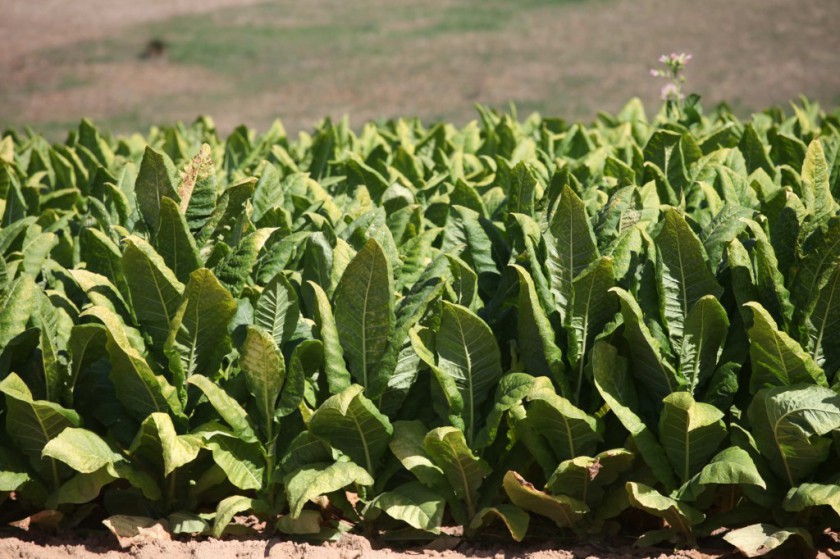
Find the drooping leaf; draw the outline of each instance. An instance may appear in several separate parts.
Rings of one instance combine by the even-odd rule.
[[[692,507],[663,495],[654,489],[641,483],[627,482],[626,489],[631,505],[653,515],[664,519],[672,529],[687,539],[690,544],[694,542],[694,526],[703,521],[705,517],[703,513]]]
[[[492,507],[487,507],[479,511],[471,521],[469,527],[472,530],[476,530],[489,524],[495,519],[501,520],[507,528],[513,540],[517,542],[521,542],[527,533],[530,521],[530,516],[523,510],[515,505],[507,504],[502,504]]]
[[[801,384],[763,389],[756,393],[748,409],[748,415],[758,449],[769,461],[774,471],[792,486],[809,475],[827,458],[831,441],[825,435],[840,427],[840,396],[830,389],[819,386]]]
[[[364,467],[372,476],[376,472],[377,466],[388,447],[390,437],[393,433],[393,428],[388,418],[379,412],[371,401],[364,396],[362,386],[354,384],[328,399],[318,408],[309,421],[309,429],[311,433],[325,441],[348,456],[356,463]]]
[[[384,512],[394,519],[403,521],[411,527],[436,534],[440,533],[440,528],[446,503],[443,497],[419,482],[414,481],[403,484],[390,491],[382,493],[375,499],[372,506]]]
[[[96,317],[105,327],[107,338],[106,349],[112,365],[109,376],[114,386],[117,398],[138,421],[142,421],[152,413],[172,411],[177,414],[181,414],[181,406],[175,390],[164,378],[155,375],[147,362],[136,348],[130,343],[125,326],[117,315],[105,308],[96,306],[81,315]]]
[[[513,504],[520,508],[546,517],[554,521],[557,526],[563,528],[575,528],[589,510],[585,503],[571,497],[550,495],[536,488],[515,471],[508,471],[505,475],[503,482],[504,489]]]
[[[765,555],[778,548],[792,537],[798,538],[808,547],[813,547],[812,537],[805,528],[796,528],[782,529],[770,524],[756,524],[730,531],[723,536],[726,541],[735,547],[746,557],[757,557]]]
[[[373,485],[374,481],[365,469],[351,462],[345,461],[330,463],[317,463],[309,464],[291,473],[284,478],[284,485],[290,508],[290,515],[297,519],[307,502],[318,497],[354,484],[365,486]]]
[[[664,406],[659,425],[659,438],[680,480],[684,483],[704,466],[706,462],[715,452],[726,435],[726,429],[722,421],[723,413],[712,405],[695,401],[691,394],[686,392],[675,392],[663,399]]]

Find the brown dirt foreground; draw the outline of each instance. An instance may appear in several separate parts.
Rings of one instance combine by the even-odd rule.
[[[161,557],[176,559],[244,559],[248,558],[299,559],[402,559],[428,557],[444,559],[476,558],[499,559],[643,559],[714,559],[736,556],[721,550],[711,554],[693,550],[682,551],[670,554],[655,550],[615,549],[591,546],[582,546],[560,549],[545,544],[538,546],[507,544],[501,546],[488,544],[460,542],[458,538],[444,536],[423,547],[395,549],[374,549],[365,537],[347,534],[337,543],[314,545],[277,539],[222,540],[210,539],[199,541],[155,541],[121,550],[110,536],[91,536],[86,539],[7,537],[0,540],[0,559],[72,558],[77,559],[149,559]]]

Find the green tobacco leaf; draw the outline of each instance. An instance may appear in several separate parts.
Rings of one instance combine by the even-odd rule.
[[[478,490],[484,479],[491,471],[490,466],[483,460],[475,456],[468,446],[463,433],[454,427],[439,427],[429,432],[424,439],[424,448],[433,461],[444,473],[452,489],[459,498],[463,500],[467,508],[468,518],[475,516]]]
[[[773,386],[786,386],[798,383],[816,383],[822,386],[827,386],[827,381],[822,370],[795,340],[777,328],[775,321],[759,303],[751,302],[745,305],[753,311],[753,326],[748,330],[750,341],[750,355],[752,367],[752,376],[750,380],[750,390],[754,392],[761,388]]]
[[[659,425],[659,438],[680,480],[684,483],[704,466],[709,458],[713,455],[726,435],[726,429],[722,419],[724,413],[711,405],[695,401],[691,394],[686,392],[671,393],[663,400],[664,406]]]
[[[7,292],[0,291],[0,348],[6,347],[10,340],[24,331],[35,304],[38,288],[33,278],[27,275],[23,275],[15,281]]]
[[[539,301],[534,284],[529,273],[522,267],[514,265],[519,277],[518,322],[518,340],[521,357],[527,371],[534,375],[543,375],[555,379],[558,383],[563,394],[569,394],[569,388],[564,373],[565,368],[562,359],[562,352],[555,342],[555,335],[548,318]]]
[[[529,514],[517,506],[509,504],[502,504],[492,507],[487,507],[479,511],[469,524],[470,530],[476,531],[483,527],[488,525],[495,519],[501,520],[507,528],[513,540],[517,542],[521,542],[527,533],[530,520]]]
[[[778,548],[792,537],[799,538],[808,548],[813,548],[813,542],[811,536],[805,528],[792,528],[784,529],[768,524],[755,524],[745,527],[730,531],[723,536],[726,541],[735,547],[746,557],[757,557],[765,555]]]
[[[510,189],[508,193],[508,212],[515,213],[519,213],[531,216],[534,211],[534,206],[535,190],[537,186],[537,181],[529,167],[523,162],[519,162],[510,172]]]
[[[255,327],[249,326],[247,330],[246,339],[240,351],[240,362],[249,390],[255,399],[264,440],[272,441],[274,437],[273,425],[277,400],[285,380],[285,363],[282,355],[276,347],[272,337]]]
[[[840,314],[840,263],[820,291],[813,311],[808,319],[809,349],[814,362],[823,369],[829,378],[836,377],[836,373],[840,368]]]
[[[815,139],[809,144],[803,164],[801,173],[803,192],[803,200],[806,206],[812,213],[814,224],[822,224],[831,216],[836,214],[838,205],[831,193],[829,178],[830,171],[820,139]]]
[[[644,460],[653,471],[656,477],[670,490],[676,488],[676,481],[666,453],[653,432],[647,427],[639,416],[639,400],[628,371],[627,361],[619,356],[615,347],[603,341],[598,341],[593,348],[593,370],[595,385],[606,403],[632,437]]]
[[[347,266],[336,289],[335,320],[340,341],[352,375],[368,392],[371,397],[379,396],[377,392],[384,389],[386,379],[376,379],[373,374],[384,353],[395,326],[394,303],[394,289],[391,268],[387,258],[377,241],[371,238]]]
[[[236,297],[240,296],[256,264],[260,252],[275,229],[271,228],[261,228],[247,235],[236,245],[234,249],[212,268],[220,282]]]
[[[203,445],[200,439],[193,435],[178,435],[176,431],[170,416],[164,413],[153,413],[142,422],[139,430],[129,450],[130,454],[147,462],[148,463],[160,465],[164,478],[178,468],[193,461],[197,456]]]
[[[201,267],[201,262],[194,238],[190,232],[184,216],[180,211],[175,201],[168,197],[164,197],[161,201],[160,208],[160,225],[155,240],[155,246],[163,260],[179,281],[186,283],[191,273]]]
[[[236,487],[243,490],[257,490],[262,489],[265,471],[264,460],[264,453],[257,442],[247,442],[225,433],[215,433],[204,446],[212,452],[213,460],[224,472],[227,479]]]
[[[807,508],[817,506],[826,506],[831,507],[836,514],[840,517],[840,485],[832,484],[806,483],[790,490],[786,496],[783,504],[784,510],[795,512],[803,511]]]
[[[181,174],[182,181],[178,188],[180,199],[179,208],[184,215],[190,230],[196,232],[209,220],[216,206],[217,189],[215,165],[212,158],[211,147],[207,144],[203,144],[198,152],[189,162]]]
[[[286,476],[283,480],[292,518],[299,517],[304,505],[309,501],[318,497],[341,489],[352,484],[367,486],[373,485],[374,481],[365,469],[351,462],[339,462],[332,463],[315,463],[307,465]]]
[[[182,386],[185,380],[196,373],[212,378],[217,376],[221,366],[222,358],[232,349],[228,325],[236,313],[236,303],[232,296],[218,281],[210,270],[203,268],[191,273],[185,292],[185,298],[171,322],[171,331],[164,347],[169,359],[170,368],[176,381],[176,386]]]
[[[180,200],[174,186],[178,183],[177,172],[170,158],[166,155],[147,146],[140,166],[134,188],[139,208],[147,227],[149,231],[157,232],[161,210],[161,200],[164,196],[176,201]]]
[[[513,504],[522,509],[547,517],[556,523],[559,528],[576,528],[578,524],[589,511],[588,507],[585,503],[571,497],[550,495],[537,489],[515,471],[509,471],[504,475],[503,485],[506,493]]]
[[[398,421],[393,424],[393,435],[389,443],[390,450],[397,458],[405,469],[412,473],[418,480],[428,487],[433,488],[445,488],[447,482],[442,469],[433,463],[426,451],[424,445],[424,438],[428,431],[424,424],[418,420]]]
[[[278,348],[282,348],[284,343],[290,339],[296,328],[300,314],[298,298],[295,291],[282,272],[277,274],[265,287],[260,295],[255,308],[255,324],[262,328],[272,336]]]
[[[126,240],[127,245],[123,254],[121,264],[131,294],[131,304],[138,321],[152,339],[156,346],[162,350],[169,335],[169,326],[176,313],[181,302],[184,286],[166,265],[160,255],[144,240],[138,237],[131,237]]]
[[[122,455],[114,451],[108,443],[95,433],[87,429],[68,427],[47,443],[42,450],[43,456],[59,460],[69,466],[77,472],[89,474],[125,459]]]
[[[142,421],[152,413],[171,411],[181,414],[181,406],[174,388],[163,378],[155,376],[148,364],[137,349],[133,347],[129,341],[125,326],[117,315],[102,307],[93,307],[80,316],[95,316],[105,327],[107,335],[106,349],[112,364],[109,376],[114,386],[117,397],[123,405],[137,420]]]
[[[748,452],[739,447],[730,447],[717,454],[701,471],[698,480],[702,485],[721,484],[754,485],[766,489],[766,485]]]
[[[729,322],[726,311],[716,298],[711,296],[704,296],[692,308],[685,322],[684,333],[680,357],[680,367],[679,374],[684,380],[687,387],[692,394],[712,377],[717,366],[718,359],[726,339],[729,326]]]
[[[309,429],[311,433],[327,442],[332,446],[348,456],[356,463],[363,466],[373,476],[388,446],[389,440],[394,430],[388,418],[379,412],[371,401],[363,395],[363,386],[353,384],[340,393],[329,398],[318,408],[309,421]]]
[[[212,533],[215,538],[220,538],[225,529],[237,514],[247,512],[254,509],[256,504],[256,500],[243,496],[235,495],[226,498],[219,502],[216,511]]]
[[[187,382],[199,388],[206,398],[221,417],[233,430],[235,434],[243,440],[248,441],[256,440],[254,432],[248,419],[248,415],[244,408],[218,385],[206,377],[199,375],[195,375],[189,378]]]
[[[684,388],[683,379],[677,375],[672,366],[664,359],[663,352],[658,341],[651,333],[643,319],[643,313],[635,299],[631,294],[619,288],[614,288],[610,290],[619,297],[621,312],[624,322],[624,335],[629,347],[633,363],[633,374],[651,394],[654,399],[660,400],[669,394]]]
[[[561,462],[547,482],[546,487],[552,494],[560,494],[572,497],[592,506],[600,502],[603,496],[604,488],[615,481],[620,474],[631,467],[634,459],[633,453],[625,449],[614,449],[605,451],[593,457],[580,456]]]
[[[692,507],[663,495],[651,487],[640,483],[628,482],[626,486],[627,495],[632,506],[665,520],[672,529],[686,538],[690,544],[694,542],[694,533],[693,526],[698,524],[704,520],[705,515]]]
[[[324,366],[330,393],[336,394],[351,384],[351,376],[347,370],[344,358],[344,352],[340,343],[338,331],[328,297],[322,288],[317,284],[310,281],[306,283],[312,291],[315,302],[314,314],[317,327],[316,334],[324,345]]]
[[[11,372],[0,384],[0,391],[5,395],[6,405],[5,416],[6,432],[19,450],[36,460],[40,460],[45,445],[68,427],[78,427],[82,421],[75,411],[66,409],[55,403],[33,399],[30,390],[17,374]],[[41,461],[41,468],[57,485],[58,477],[55,461],[51,459]]]
[[[674,347],[680,347],[682,343],[684,325],[691,309],[703,296],[711,295],[718,299],[724,292],[709,269],[707,256],[701,242],[677,210],[667,210],[664,215],[662,228],[656,238],[657,256],[657,274],[659,281],[660,309]]]
[[[299,405],[303,402],[307,391],[307,382],[317,376],[323,367],[324,358],[322,341],[317,340],[306,340],[295,346],[290,359],[284,384],[279,401],[277,402],[276,417],[285,417],[299,409]]]
[[[487,232],[483,226],[486,222],[478,212],[465,207],[455,205],[450,208],[450,218],[447,220],[441,247],[442,252],[446,254],[455,254],[465,261],[479,277],[499,275],[498,269],[493,258],[493,243]]]
[[[549,443],[558,461],[568,460],[577,456],[585,456],[593,453],[600,438],[596,420],[575,406],[568,400],[554,393],[553,388],[540,378],[528,396],[527,421],[533,430],[543,436]]]
[[[825,286],[829,278],[840,262],[840,217],[829,218],[825,231],[819,230],[808,239],[807,246],[801,259],[794,270],[795,274],[790,282],[792,302],[796,308],[798,314],[805,317],[809,316],[812,312],[820,290]]]
[[[403,521],[413,528],[430,532],[434,534],[440,533],[440,528],[446,503],[443,497],[419,482],[413,481],[401,485],[390,491],[380,494],[375,500],[371,506],[381,510],[394,519]]]
[[[823,436],[840,427],[840,395],[827,388],[810,385],[796,385],[764,389],[756,393],[748,409],[748,417],[758,449],[769,461],[775,472],[792,486],[812,473],[828,456],[831,440]]]
[[[582,389],[587,353],[596,335],[600,333],[615,314],[617,306],[609,291],[615,285],[615,277],[612,257],[603,257],[573,280],[572,300],[566,316],[566,326],[568,334],[568,357],[571,368],[576,369],[575,402],[579,399]]]
[[[549,231],[545,237],[548,254],[547,263],[551,290],[559,307],[561,318],[565,317],[572,302],[573,280],[593,262],[597,259],[599,255],[593,231],[583,202],[567,183],[563,188],[549,227]]]
[[[438,366],[444,375],[453,380],[463,401],[463,414],[467,441],[472,443],[479,427],[480,409],[502,374],[499,349],[493,333],[484,321],[464,307],[444,302],[440,326],[435,341],[435,349],[438,356]]]
[[[513,407],[518,406],[533,389],[535,378],[525,373],[508,373],[501,378],[496,388],[495,401],[493,408],[487,416],[484,428],[480,432],[475,444],[479,448],[484,448],[492,444],[496,437],[505,413],[509,412]]]

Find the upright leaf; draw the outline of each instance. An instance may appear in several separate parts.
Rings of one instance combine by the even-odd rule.
[[[270,336],[259,329],[249,326],[244,343],[240,350],[240,362],[249,390],[255,399],[263,435],[267,441],[272,441],[274,436],[273,424],[277,399],[283,386],[285,378],[285,363],[282,355],[276,347],[273,340]]]
[[[376,240],[369,239],[347,267],[336,289],[336,302],[335,317],[338,335],[352,375],[374,397],[384,388],[383,379],[373,378],[376,367],[383,355],[395,326],[394,303],[394,288],[390,265],[386,256]]]
[[[435,342],[435,347],[438,358],[438,366],[444,375],[452,379],[463,401],[463,416],[466,427],[466,439],[471,445],[478,429],[481,416],[481,407],[485,401],[502,374],[499,349],[493,333],[484,321],[464,307],[444,302],[440,326]]]
[[[223,357],[231,350],[231,344],[228,326],[236,312],[236,302],[228,291],[220,284],[211,271],[203,268],[193,272],[186,287],[185,298],[172,320],[170,333],[165,345],[165,351],[169,358],[169,363],[177,386],[182,386],[185,380],[195,373],[214,378],[218,375]]]
[[[816,383],[823,386],[828,386],[824,373],[798,343],[785,333],[779,330],[772,318],[758,303],[751,302],[746,305],[753,311],[753,325],[749,330],[752,376],[750,380],[751,391],[770,386],[785,386],[797,383]]]
[[[677,210],[670,210],[665,212],[662,228],[656,238],[657,256],[657,274],[659,281],[660,306],[663,319],[668,328],[669,336],[676,348],[681,346],[685,322],[690,311],[698,300],[707,295],[719,298],[724,292],[709,269],[707,257],[702,244]]]
[[[469,448],[462,432],[454,427],[440,427],[429,432],[424,439],[424,446],[426,451],[436,465],[442,469],[452,489],[459,498],[464,500],[469,518],[475,516],[478,490],[486,476],[490,473],[491,469],[487,462],[475,456]]]
[[[176,201],[180,200],[175,189],[177,182],[177,172],[170,158],[166,155],[147,146],[144,153],[135,184],[135,192],[140,210],[148,230],[154,232],[158,230],[161,207],[161,200],[164,196]]]
[[[282,272],[280,272],[265,286],[257,302],[255,310],[255,324],[262,328],[272,336],[278,348],[282,348],[284,343],[289,340],[294,332],[300,317],[299,304],[297,294]]]
[[[545,237],[548,254],[547,263],[551,290],[559,307],[561,318],[564,318],[572,302],[573,280],[595,260],[599,255],[592,228],[583,202],[567,183],[563,188],[549,227],[549,232]]]
[[[131,296],[131,304],[138,321],[148,333],[157,347],[162,350],[169,335],[169,326],[179,307],[184,290],[184,286],[166,265],[160,255],[144,240],[135,236],[128,239],[121,263]]]

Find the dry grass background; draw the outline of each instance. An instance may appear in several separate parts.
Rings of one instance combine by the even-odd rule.
[[[629,97],[640,96],[651,111],[657,108],[660,83],[647,73],[659,54],[674,51],[693,52],[688,88],[701,94],[706,104],[725,100],[742,113],[784,103],[802,93],[831,106],[840,102],[840,0],[353,0],[260,1],[256,0],[38,0],[5,0],[0,11],[0,127],[30,125],[55,137],[86,115],[117,131],[126,132],[173,120],[191,120],[199,114],[211,114],[224,132],[241,123],[263,129],[278,116],[290,130],[305,129],[322,117],[349,114],[354,125],[366,119],[401,115],[463,122],[474,117],[473,103],[504,107],[513,100],[522,112],[536,110],[573,119],[591,120],[599,110],[616,111]],[[138,56],[151,39],[161,39],[168,45],[164,59],[143,60]]]

